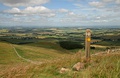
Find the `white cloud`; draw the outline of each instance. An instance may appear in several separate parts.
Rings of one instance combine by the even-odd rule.
[[[120,4],[120,0],[116,0],[116,3],[119,4]]]
[[[20,9],[16,8],[12,8],[11,10],[6,10],[3,12],[12,13],[16,13],[16,14],[21,12]]]
[[[15,7],[22,6],[32,6],[37,5],[44,4],[50,1],[48,0],[0,0],[0,2],[7,6]]]
[[[81,7],[85,7],[81,4],[75,3],[77,4],[73,4],[74,6]]]
[[[26,13],[36,14],[39,13],[50,13],[51,11],[51,10],[43,6],[37,6],[35,7],[28,7],[26,8],[21,12]]]
[[[0,23],[4,23],[9,25],[10,22],[13,25],[22,25],[20,24],[27,25],[41,25],[39,26],[48,25],[55,25],[57,26],[59,22],[59,25],[82,25],[80,24],[87,25],[102,24],[104,25],[105,23],[109,25],[110,24],[114,24],[112,25],[116,24],[112,22],[115,22],[119,24],[120,16],[120,0],[80,0],[80,2],[76,2],[79,0],[70,0],[72,1],[76,1],[71,5],[75,5],[72,8],[70,7],[66,9],[65,9],[64,5],[63,8],[59,9],[54,8],[50,9],[41,5],[42,4],[46,3],[51,0],[0,0],[0,2],[4,3],[4,5],[11,6],[11,9],[7,10],[4,10],[4,13],[1,12],[0,19]],[[82,3],[84,1],[88,3],[82,4]],[[20,6],[23,6],[21,10]],[[49,5],[48,7],[50,7]],[[7,16],[8,15],[10,16]],[[5,18],[7,19],[4,19]]]
[[[71,16],[76,14],[73,12],[69,12],[68,15],[72,15]]]
[[[87,22],[87,17],[85,15],[79,14],[75,14],[74,12],[70,12],[67,14],[62,18],[59,20],[63,23],[68,23],[72,24],[75,23],[73,24],[77,23],[76,24],[83,22]],[[71,22],[72,22],[73,23],[71,23]]]
[[[101,0],[104,2],[119,2],[120,0]]]
[[[113,2],[117,4],[120,4],[120,0],[101,0],[104,2],[108,3],[109,2]]]
[[[66,9],[59,9],[58,11],[62,13],[70,12]]]
[[[93,22],[99,22],[99,23],[110,22],[107,20],[93,20]]]
[[[113,0],[101,0],[104,2],[111,2],[115,0]]]
[[[34,7],[28,7],[23,10],[21,10],[18,8],[13,8],[10,10],[6,10],[3,12],[13,14],[16,16],[19,15],[17,16],[22,15],[26,16],[29,15],[37,15],[46,17],[50,17],[55,16],[55,13],[51,10],[43,6],[38,6]]]
[[[102,17],[97,16],[99,17],[96,17],[96,19],[100,19]]]
[[[102,2],[104,5],[104,7],[103,8],[97,8],[100,10],[101,9],[102,11],[101,12],[105,11],[104,12],[104,13],[108,13],[109,12],[113,13],[114,12],[120,12],[120,7],[119,3],[120,5],[120,0],[102,0]]]
[[[99,8],[104,7],[105,4],[101,2],[96,2],[92,1],[94,2],[89,2],[89,6],[90,5],[94,7]]]

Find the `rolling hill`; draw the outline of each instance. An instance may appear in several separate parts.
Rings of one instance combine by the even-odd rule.
[[[76,53],[72,53],[59,47],[59,45],[58,45],[51,43],[49,44],[55,47],[58,47],[57,49],[45,47],[42,46],[42,43],[41,44],[41,46],[38,46],[40,43],[35,44],[19,45],[12,44],[12,47],[10,43],[0,42],[0,78],[119,78],[120,76],[120,52],[118,51],[114,53],[110,54],[95,55],[91,57],[91,61],[87,63],[86,63],[82,57],[83,57],[84,52],[82,51]],[[85,63],[85,69],[84,69],[80,71],[76,71],[71,70],[72,67],[75,63],[79,62],[80,61]],[[72,71],[61,74],[59,72],[60,68],[64,67],[71,69],[70,70]],[[18,56],[15,51],[16,50],[18,54],[22,57],[22,58],[19,57]],[[23,59],[24,58],[30,60],[30,61],[27,61]],[[31,61],[36,62],[36,63],[31,63]],[[41,64],[35,64],[37,63],[41,62]],[[49,43],[43,43],[46,45]]]

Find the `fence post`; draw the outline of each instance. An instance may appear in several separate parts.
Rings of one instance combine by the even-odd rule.
[[[91,37],[91,33],[90,29],[87,29],[85,35],[85,51],[86,55],[85,53],[86,57],[86,60],[90,60],[90,47]]]

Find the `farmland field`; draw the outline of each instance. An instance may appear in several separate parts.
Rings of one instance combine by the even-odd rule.
[[[93,54],[101,52],[105,52],[109,49],[111,50],[115,50],[115,52],[111,54],[106,54],[95,56],[93,55],[91,58],[91,62],[87,63],[85,62],[83,58],[85,54],[84,45],[85,45],[84,41],[85,37],[85,28],[80,28],[74,27],[76,28],[29,28],[31,29],[26,28],[22,28],[18,29],[19,28],[14,29],[10,28],[4,28],[0,29],[0,78],[81,78],[119,78],[120,76],[120,48],[120,41],[119,43],[120,37],[120,29],[113,28],[113,29],[109,28],[101,29],[95,28],[91,28],[92,35],[91,48],[91,54]],[[85,68],[80,71],[74,71],[72,70],[72,66],[78,62],[84,62],[85,64]],[[66,73],[62,74],[59,73],[60,68],[63,68],[61,67],[65,67],[70,69],[70,71]]]

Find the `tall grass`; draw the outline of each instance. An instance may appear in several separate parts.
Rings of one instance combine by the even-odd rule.
[[[94,67],[93,69],[93,67],[89,69],[92,71],[90,72],[91,78],[120,78],[120,54],[117,54],[113,55],[115,54],[111,55],[113,54],[99,57],[96,58],[97,61],[99,58],[99,62],[98,60]]]
[[[31,59],[36,60],[35,57],[37,55],[40,56],[42,55],[38,53],[49,54],[47,55],[53,56],[51,57],[55,59],[43,58],[47,61],[46,62],[41,64],[42,65],[35,65],[30,63],[24,62],[21,61],[23,60],[19,60],[19,62],[16,61],[18,60],[18,59],[16,55],[13,51],[13,49],[9,49],[9,51],[6,50],[5,49],[4,47],[0,46],[2,51],[0,51],[0,53],[5,52],[5,51],[9,53],[10,50],[11,55],[15,58],[10,57],[6,57],[6,59],[2,60],[2,62],[6,62],[8,64],[0,64],[0,78],[120,78],[120,54],[108,54],[93,56],[91,57],[91,61],[87,63],[86,63],[82,57],[83,57],[83,52],[69,54],[65,53],[60,53],[59,51],[48,49],[38,47],[22,46],[15,45],[15,46],[19,52],[23,52],[25,53],[21,54],[23,56]],[[85,68],[79,71],[73,71],[71,66],[80,61],[85,63]],[[65,67],[70,69],[71,71],[61,74],[59,72],[61,67]],[[10,48],[10,46],[4,43],[3,45],[7,47],[6,48]],[[12,63],[13,61],[10,61],[10,59],[14,60],[14,62],[18,62],[17,63]],[[27,57],[26,54],[32,55],[30,56],[31,57]],[[40,60],[43,59],[41,58],[36,58]],[[8,61],[12,62],[10,64]],[[32,57],[33,54],[34,56]],[[2,59],[1,57],[0,58]]]
[[[62,58],[52,61],[50,61],[46,63],[44,63],[40,65],[25,64],[21,64],[21,65],[9,68],[9,71],[5,72],[0,76],[3,77],[9,78],[11,77],[28,78],[119,78],[120,76],[120,55],[116,54],[110,55],[97,56],[97,57],[94,56],[90,59],[93,60],[89,63],[86,63],[86,67],[80,71],[74,71],[71,69],[73,65],[79,61],[82,61],[79,59],[81,59],[79,55],[77,54],[73,54],[75,55],[71,55],[65,56]],[[63,68],[61,67],[66,67],[72,70],[69,72],[68,72],[61,74],[59,72],[60,68]]]

